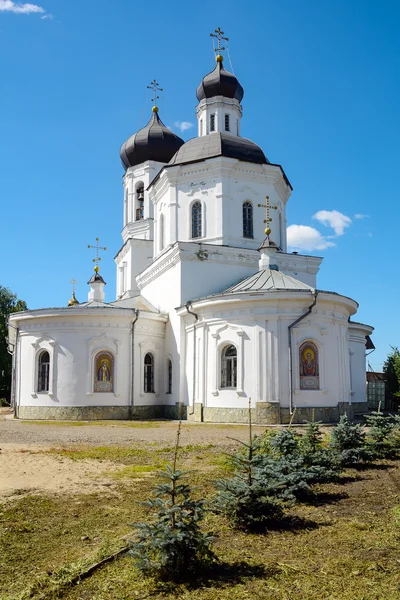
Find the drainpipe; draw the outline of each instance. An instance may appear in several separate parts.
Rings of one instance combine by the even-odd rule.
[[[195,409],[195,401],[196,379],[196,324],[198,320],[198,315],[188,308],[192,306],[190,301],[185,304],[187,312],[195,317],[195,321],[193,331],[193,391],[192,404],[189,408],[189,414],[193,416]]]
[[[17,410],[16,392],[17,386],[16,376],[18,361],[18,353],[19,331],[19,327],[11,324],[7,319],[6,326],[12,328],[16,331],[16,335],[15,340],[13,351],[11,351],[7,338],[7,349],[8,353],[12,355],[12,368],[11,387],[10,402],[10,406],[14,408],[14,413],[16,416]]]
[[[310,315],[314,306],[316,305],[318,293],[320,293],[316,289],[313,294],[313,301],[306,312],[298,318],[288,326],[288,337],[289,359],[289,405],[290,415],[294,414],[293,413],[293,389],[294,385],[293,368],[292,336],[292,330],[305,318]]]
[[[134,321],[132,322],[131,331],[131,389],[130,398],[129,415],[129,419],[132,420],[133,418],[134,396],[134,330],[135,324],[139,317],[139,309],[134,309],[135,317]]]

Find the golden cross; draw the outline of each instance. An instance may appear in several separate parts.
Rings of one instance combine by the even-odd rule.
[[[99,238],[96,238],[96,246],[88,245],[89,250],[90,249],[95,249],[96,251],[96,255],[93,261],[95,264],[94,270],[96,273],[100,271],[98,264],[100,260],[101,262],[101,257],[99,257],[99,250],[100,250],[104,251],[108,249],[105,247],[100,247],[98,241],[99,243]]]
[[[78,282],[73,278],[70,282],[71,285],[72,283],[72,292],[74,295],[75,291],[75,287]]]
[[[269,225],[272,221],[272,219],[269,214],[269,210],[272,209],[276,210],[279,208],[275,205],[270,205],[269,200],[269,196],[266,196],[266,204],[260,204],[256,205],[259,207],[264,207],[266,210],[266,218],[264,221],[265,225],[266,223],[265,233],[269,240],[269,236],[271,232],[271,229]]]
[[[210,33],[211,38],[212,37],[217,38],[218,42],[218,48],[213,50],[219,55],[222,50],[225,50],[225,47],[221,47],[221,40],[229,41],[229,38],[225,37],[224,36],[224,32],[222,32],[219,26],[218,29],[214,30],[214,33]]]
[[[164,91],[162,90],[164,89],[159,87],[159,83],[154,79],[147,87],[148,89],[152,89],[154,94],[152,100],[154,104],[155,107],[156,105],[156,100],[160,98],[159,97],[157,94],[158,91]]]

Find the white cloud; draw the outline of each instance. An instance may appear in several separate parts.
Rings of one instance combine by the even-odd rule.
[[[300,251],[304,250],[305,251],[322,250],[336,245],[324,238],[318,230],[312,227],[303,225],[290,225],[287,229],[287,236],[288,246],[292,249]]]
[[[317,220],[324,225],[331,227],[334,231],[336,236],[340,236],[344,234],[344,229],[350,226],[352,222],[351,218],[335,210],[329,211],[325,210],[321,210],[316,213],[312,218]]]
[[[19,14],[46,13],[45,9],[35,4],[27,3],[17,3],[11,0],[0,0],[0,12],[11,12],[17,14]]]
[[[52,20],[54,18],[53,15],[49,14],[46,14],[40,17],[43,20]]]
[[[356,213],[358,214],[354,214],[354,219],[362,219],[367,218],[370,216],[366,214]]]
[[[182,132],[183,132],[193,127],[193,124],[189,122],[184,121],[182,122],[178,121],[174,124],[176,128],[177,128]]]

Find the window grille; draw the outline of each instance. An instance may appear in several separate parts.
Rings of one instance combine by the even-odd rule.
[[[170,394],[172,393],[172,362],[169,358],[168,363],[168,386],[167,393]]]
[[[229,114],[225,114],[225,131],[230,131],[230,119]]]
[[[44,351],[39,355],[38,366],[38,392],[49,392],[50,365],[50,357],[48,351]]]
[[[192,238],[197,238],[202,237],[202,208],[201,203],[197,201],[192,206]]]
[[[233,345],[229,345],[223,349],[221,356],[221,388],[237,388],[237,348]]]
[[[243,237],[250,238],[254,238],[253,231],[253,207],[251,202],[243,202]]]
[[[215,131],[215,114],[211,114],[210,117],[210,131]]]
[[[140,220],[144,218],[144,187],[142,184],[141,186],[137,188],[136,193],[137,204],[136,213],[136,220]]]
[[[154,393],[154,356],[150,353],[146,353],[144,360],[144,393]]]

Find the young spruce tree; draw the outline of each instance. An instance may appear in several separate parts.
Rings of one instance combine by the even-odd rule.
[[[350,467],[365,463],[370,461],[372,457],[371,453],[366,448],[366,434],[362,425],[357,423],[352,423],[348,418],[346,413],[341,416],[339,421],[331,433],[330,447],[334,453],[338,455],[339,459],[344,467]]]
[[[179,422],[173,462],[172,466],[167,465],[166,469],[159,475],[166,481],[155,486],[154,491],[154,498],[150,498],[142,504],[147,507],[152,514],[152,521],[148,523],[141,523],[131,525],[139,531],[136,539],[132,540],[130,553],[133,557],[139,570],[160,580],[180,581],[190,580],[217,560],[211,548],[214,538],[211,533],[202,533],[198,523],[204,518],[206,510],[203,500],[192,499],[190,486],[184,482],[185,472],[177,470],[177,460],[181,427],[181,422]]]
[[[263,456],[255,452],[256,446],[252,433],[251,412],[249,401],[249,443],[239,441],[244,447],[244,451],[234,453],[230,458],[235,470],[234,477],[229,479],[219,479],[214,483],[218,492],[213,503],[215,512],[225,514],[233,523],[238,528],[250,530],[265,530],[270,522],[282,519],[284,506],[282,500],[277,497],[277,489],[278,485],[276,481],[270,481],[263,473],[261,467]]]
[[[391,458],[396,456],[397,451],[392,442],[392,434],[396,427],[396,418],[391,415],[384,415],[379,408],[377,412],[373,412],[365,417],[369,428],[367,436],[367,441],[368,447],[374,458],[380,459],[383,458]]]

